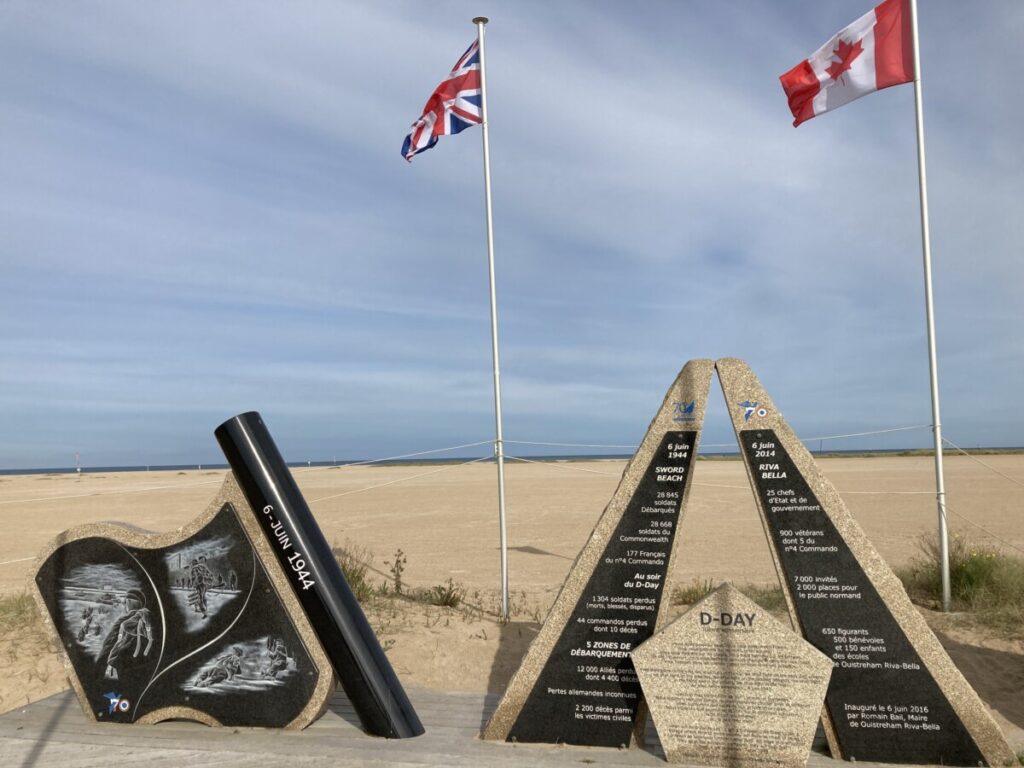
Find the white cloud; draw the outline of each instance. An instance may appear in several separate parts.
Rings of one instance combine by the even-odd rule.
[[[142,463],[141,454],[184,462],[209,449],[212,421],[258,406],[297,452],[339,451],[354,457],[477,438],[492,428],[479,128],[449,138],[408,166],[398,155],[402,136],[433,88],[475,33],[469,18],[488,13],[488,64],[506,419],[520,438],[617,443],[637,437],[686,357],[747,356],[794,424],[820,434],[863,423],[878,428],[929,419],[911,88],[891,88],[793,130],[777,76],[851,19],[847,3],[643,4],[442,3],[428,18],[414,4],[340,4],[307,0],[284,12],[275,3],[145,3],[8,4],[0,34],[0,226],[8,296],[0,313],[1,414],[7,427],[0,466],[66,464],[68,435],[114,463]],[[921,12],[936,295],[946,421],[969,444],[1019,442],[1002,417],[1021,380],[1019,218],[1024,176],[1018,133],[1023,107],[1013,98],[1024,65],[1005,56],[979,80],[979,63],[1014,45],[1024,24],[1024,10],[1010,0],[973,8],[935,1]]]

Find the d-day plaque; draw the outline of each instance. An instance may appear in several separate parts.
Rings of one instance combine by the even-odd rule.
[[[768,765],[802,768],[807,762],[832,667],[831,661],[789,628],[785,627],[731,585],[725,583],[630,654],[668,762],[744,768]]]
[[[617,747],[633,743],[634,729],[641,718],[641,692],[628,653],[654,633],[659,617],[666,578],[671,565],[675,535],[690,486],[689,481],[714,363],[701,360],[688,362],[674,382],[613,497],[572,568],[542,628],[482,734],[488,739]]]
[[[749,368],[740,359],[717,360],[717,370],[793,620],[808,640],[835,662],[823,719],[832,754],[846,759],[906,763],[928,763],[965,766],[1010,764],[1016,759],[997,725],[909,600],[901,584],[850,515],[837,492],[820,471],[808,451],[790,429]]]

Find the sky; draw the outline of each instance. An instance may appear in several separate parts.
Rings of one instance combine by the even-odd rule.
[[[407,163],[399,153],[409,125],[476,33],[473,16],[488,15],[486,54],[504,429],[513,455],[585,452],[524,442],[636,445],[679,369],[691,358],[740,357],[748,361],[794,430],[808,438],[931,424],[912,85],[880,91],[794,128],[778,77],[871,7],[851,0],[580,2],[250,2],[3,0],[0,11],[0,469],[82,466],[222,463],[212,430],[236,413],[259,410],[288,461],[371,459],[493,439],[494,427],[481,128],[470,128]],[[944,436],[962,446],[1022,446],[1020,390],[1024,377],[1022,240],[1024,83],[1024,2],[921,0],[920,28],[937,342]],[[829,443],[836,448],[928,446],[926,429]],[[704,445],[734,442],[717,385],[713,385]]]

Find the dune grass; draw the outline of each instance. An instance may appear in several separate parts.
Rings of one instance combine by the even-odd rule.
[[[0,627],[6,633],[12,633],[19,632],[29,627],[33,627],[39,623],[39,614],[36,602],[27,592],[18,593],[0,596]]]
[[[786,610],[785,598],[779,585],[770,585],[744,584],[736,586],[739,591],[766,610],[771,611],[782,611]],[[717,587],[712,580],[696,578],[687,585],[678,585],[673,588],[670,600],[672,605],[692,605],[704,598]]]
[[[1008,555],[993,547],[979,544],[961,536],[952,536],[949,541],[950,585],[953,611],[968,613],[980,624],[999,630],[1020,633],[1024,622],[1024,559]],[[919,539],[919,554],[908,565],[897,572],[909,594],[917,602],[936,607],[940,606],[942,597],[939,548],[936,538],[930,536]]]

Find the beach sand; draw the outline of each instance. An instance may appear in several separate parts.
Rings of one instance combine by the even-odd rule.
[[[384,602],[368,612],[402,681],[441,691],[500,691],[514,671],[576,557],[619,482],[625,461],[603,461],[507,464],[508,563],[514,616],[508,625],[499,624],[499,553],[495,469],[493,465],[413,465],[294,469],[295,478],[330,543],[368,554],[373,582],[387,582],[398,549],[406,559],[402,578],[407,589],[432,587],[451,580],[466,590],[465,604],[460,611],[415,603]],[[26,589],[38,551],[63,529],[86,523],[115,520],[153,531],[173,530],[199,514],[216,495],[225,471],[176,471],[2,476],[0,498],[6,535],[0,538],[0,593],[11,594]],[[696,463],[691,495],[679,533],[676,567],[669,580],[680,585],[698,580],[775,585],[776,575],[741,461],[707,460]],[[935,536],[934,463],[927,455],[824,459],[818,462],[881,555],[896,568],[918,555],[921,538]],[[949,456],[945,463],[950,530],[1020,557],[1024,545],[1024,454],[977,457]],[[961,617],[925,612],[951,654],[1021,750],[1024,743],[1024,627],[1017,638],[997,638]],[[39,638],[0,634],[0,712],[65,688],[62,665]]]

